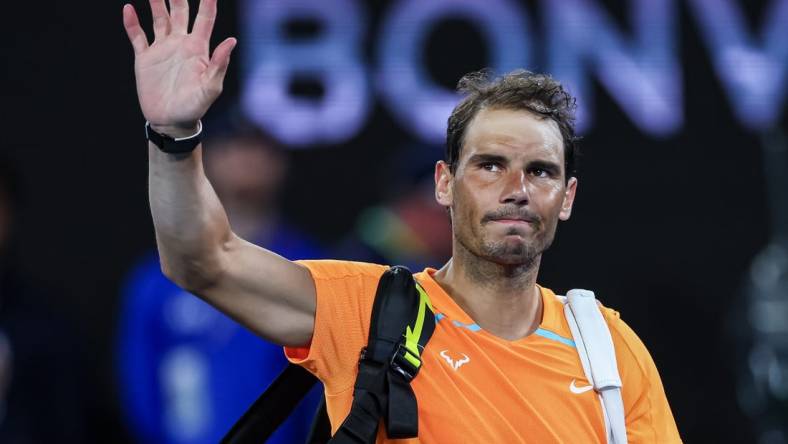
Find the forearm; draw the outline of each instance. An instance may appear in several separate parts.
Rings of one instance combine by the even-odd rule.
[[[180,286],[192,291],[211,286],[222,273],[222,252],[234,238],[224,209],[204,173],[201,146],[188,155],[173,155],[162,152],[152,144],[149,144],[149,197],[162,269],[166,275]]]
[[[306,268],[241,239],[232,232],[225,211],[203,171],[201,146],[185,155],[166,154],[149,143],[149,184],[150,202],[162,267],[165,274],[178,285],[199,296],[253,331],[279,344],[302,345],[308,341],[313,331],[316,300],[314,281]],[[135,74],[140,107],[145,118],[156,133],[178,139],[196,135],[198,123],[220,94],[236,39],[228,37],[209,54],[210,39],[216,15],[216,0],[202,0],[191,30],[189,26],[189,3],[185,0],[149,0],[155,39],[151,45],[141,25],[134,7],[127,3],[123,8],[123,24],[135,53]]]

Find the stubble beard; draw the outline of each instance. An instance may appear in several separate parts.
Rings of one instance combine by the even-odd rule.
[[[503,266],[531,268],[536,261],[541,257],[542,253],[548,249],[552,242],[554,232],[550,231],[542,231],[535,234],[532,239],[523,238],[507,239],[507,237],[521,235],[517,229],[512,228],[507,231],[506,235],[503,239],[491,240],[483,235],[479,237],[479,245],[478,249],[481,257]]]
[[[454,237],[462,251],[455,251],[455,255],[459,254],[465,256],[467,268],[471,277],[478,281],[486,281],[492,278],[501,277],[513,278],[530,274],[539,265],[541,256],[552,244],[557,226],[547,227],[540,224],[539,228],[544,228],[529,239],[525,238],[514,241],[510,239],[489,240],[481,225],[479,230],[473,230],[469,233],[455,232]],[[505,234],[510,235],[519,234],[517,229],[512,228]]]
[[[540,256],[545,249],[542,242],[536,239],[530,242],[526,241],[511,242],[505,239],[497,241],[487,241],[482,239],[480,250],[481,255],[490,261],[505,266],[517,266],[531,268],[536,259]],[[513,230],[506,235],[517,235],[516,231]]]

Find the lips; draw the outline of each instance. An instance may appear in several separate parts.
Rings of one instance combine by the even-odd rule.
[[[536,220],[532,217],[516,215],[504,215],[498,216],[488,217],[487,220],[492,222],[507,223],[524,223],[533,224]]]
[[[536,216],[527,211],[509,209],[507,210],[501,210],[489,213],[483,218],[483,223],[494,222],[505,224],[517,225],[518,224],[526,224],[537,225],[540,219]]]
[[[528,219],[518,219],[506,218],[502,218],[500,219],[493,219],[490,221],[494,222],[510,224],[529,224],[533,223],[533,221]]]

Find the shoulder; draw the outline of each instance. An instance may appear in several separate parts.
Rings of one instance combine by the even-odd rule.
[[[311,343],[307,346],[296,348],[286,348],[286,355],[291,362],[304,366],[324,383],[327,393],[332,394],[340,393],[353,387],[359,352],[366,343],[374,298],[380,277],[387,268],[382,265],[368,263],[333,260],[306,260],[295,262],[307,268],[311,274],[314,281],[316,296],[316,309]]]
[[[647,348],[632,328],[624,322],[618,312],[600,305],[602,313],[610,328],[611,335],[616,351],[617,364],[622,382],[622,396],[627,418],[627,434],[633,442],[681,442],[658,370]]]
[[[296,263],[307,268],[315,280],[330,280],[350,278],[365,278],[378,280],[388,267],[383,265],[370,263],[338,260],[301,260]]]
[[[635,332],[621,317],[619,312],[600,303],[600,309],[607,324],[608,324],[619,362],[619,367],[623,367],[627,370],[631,371],[636,370],[638,374],[647,378],[651,374],[654,369],[654,363],[647,348],[641,339]]]

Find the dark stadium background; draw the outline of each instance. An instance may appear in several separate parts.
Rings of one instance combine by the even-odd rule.
[[[737,122],[686,3],[680,0],[678,36],[684,92],[684,126],[677,134],[662,138],[642,134],[598,84],[594,84],[596,123],[583,140],[579,195],[572,220],[560,227],[556,243],[543,261],[540,282],[562,292],[574,287],[592,288],[607,305],[616,308],[645,342],[657,363],[679,429],[685,442],[748,442],[754,440],[753,425],[736,401],[737,380],[744,358],[735,337],[748,328],[742,293],[751,261],[769,239],[772,230],[763,164],[762,136]],[[88,420],[86,442],[128,442],[128,433],[120,422],[112,360],[121,280],[135,259],[155,245],[147,198],[147,157],[133,74],[133,54],[121,24],[121,1],[59,2],[15,2],[4,6],[2,90],[2,150],[13,160],[20,175],[22,204],[14,259],[41,284],[53,290],[49,307],[65,315],[79,335],[79,346],[70,352],[83,363],[82,399]],[[283,201],[287,215],[321,241],[329,243],[343,236],[363,208],[384,197],[387,166],[378,160],[412,140],[375,96],[374,109],[361,132],[346,145],[297,150]],[[436,80],[449,86],[464,72],[485,66],[484,44],[459,23],[446,23],[441,34],[432,36],[427,52],[456,54],[428,67]],[[221,0],[214,40],[238,34],[238,2]],[[369,23],[366,29],[368,66],[373,67],[378,26],[390,2],[368,2]],[[218,110],[229,105],[240,93],[237,51]],[[759,28],[767,1],[738,2],[752,28]],[[601,2],[626,31],[627,1]],[[538,30],[540,4],[522,3],[535,25],[535,51],[544,38]],[[134,1],[144,23],[150,30],[146,2]],[[784,111],[779,127],[788,127]],[[51,368],[51,378],[58,378],[58,368]]]

